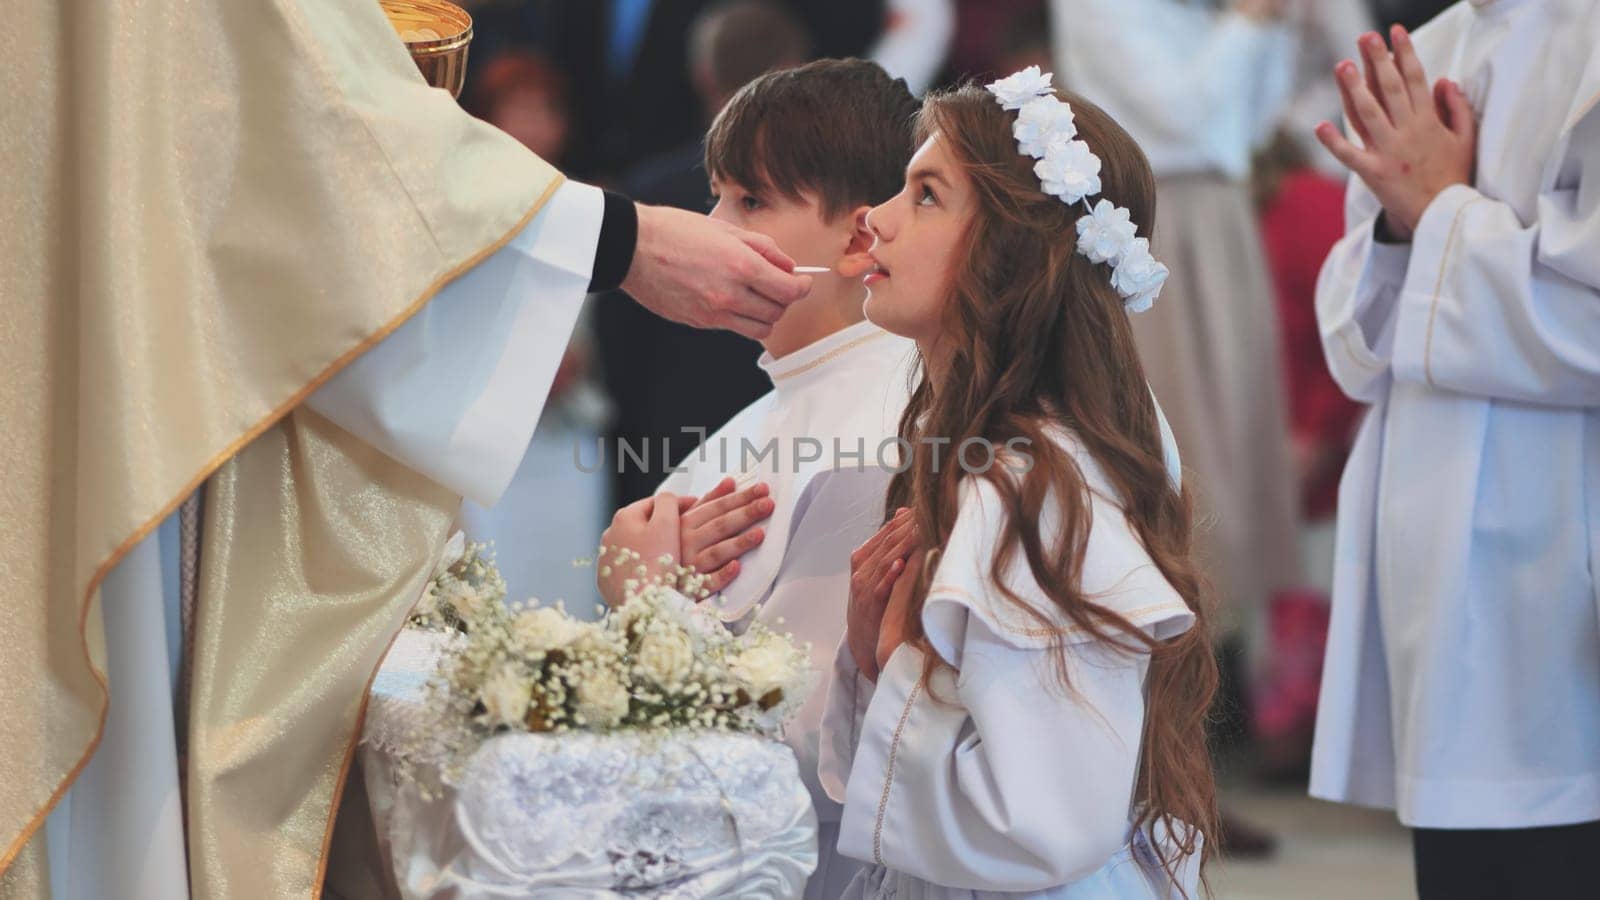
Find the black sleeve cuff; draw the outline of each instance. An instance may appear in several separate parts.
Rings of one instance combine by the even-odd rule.
[[[1386,212],[1380,212],[1374,223],[1374,239],[1377,243],[1387,245],[1406,245],[1412,242],[1411,238],[1401,238],[1396,236],[1388,226]]]
[[[616,289],[621,285],[631,266],[637,242],[638,232],[637,210],[632,199],[607,189],[604,193],[604,213],[591,278],[588,288],[589,293]]]

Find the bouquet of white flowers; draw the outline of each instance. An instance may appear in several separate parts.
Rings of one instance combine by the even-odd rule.
[[[467,544],[456,535],[410,622],[411,627],[440,632],[446,650],[428,690],[429,703],[444,711],[444,732],[426,735],[434,751],[417,754],[440,764],[446,780],[488,736],[513,731],[555,734],[574,730],[600,732],[622,729],[706,729],[747,732],[774,737],[807,696],[812,676],[808,648],[756,622],[738,635],[684,594],[697,592],[698,577],[686,567],[670,568],[667,575],[629,580],[625,603],[593,623],[572,618],[562,606],[504,603],[505,586],[484,546]],[[614,563],[629,562],[627,551],[619,551]]]

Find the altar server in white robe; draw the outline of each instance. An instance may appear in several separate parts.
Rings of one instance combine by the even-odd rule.
[[[789,307],[766,339],[759,363],[774,387],[712,435],[659,487],[660,492],[721,498],[685,516],[682,558],[702,571],[720,573],[708,600],[732,628],[756,619],[810,643],[817,671],[825,671],[844,630],[850,552],[877,531],[890,475],[903,456],[895,440],[916,362],[912,343],[863,319],[864,288],[859,277],[870,264],[865,212],[897,191],[912,147],[909,124],[917,105],[905,83],[864,60],[827,60],[763,76],[738,92],[713,123],[707,142],[707,167],[718,202],[711,217],[770,236],[791,257],[837,270],[815,279],[810,295]],[[824,685],[819,683],[786,730],[785,740],[794,750],[815,801],[819,825],[819,862],[806,893],[817,900],[836,898],[858,866],[834,853],[841,807],[821,789],[815,774]],[[699,533],[712,523],[711,516],[733,518],[744,535],[710,547]],[[827,108],[830,126],[819,132],[813,115]],[[749,496],[765,507],[738,506],[750,515],[727,510]]]
[[[1415,832],[1418,884],[1423,898],[1592,897],[1594,850],[1600,846],[1600,618],[1595,575],[1600,558],[1600,57],[1600,7],[1586,0],[1477,0],[1455,5],[1415,34],[1365,35],[1360,46],[1366,77],[1349,61],[1336,70],[1353,135],[1324,123],[1318,136],[1353,172],[1347,203],[1348,234],[1333,250],[1321,273],[1316,304],[1331,371],[1347,393],[1369,405],[1341,486],[1332,617],[1315,740],[1311,792],[1321,798],[1393,809]]]
[[[447,94],[425,85],[377,4],[312,5],[191,4],[178,19],[136,3],[88,18],[51,3],[28,3],[10,23],[23,51],[3,133],[30,139],[7,145],[4,242],[5,354],[17,367],[5,397],[5,458],[15,463],[4,568],[12,582],[0,637],[8,649],[4,791],[0,791],[0,895],[147,899],[320,895],[335,811],[372,671],[417,594],[462,496],[491,504],[517,469],[586,290],[621,283],[663,315],[761,336],[808,284],[769,240],[688,214],[645,208],[563,178],[508,137],[465,116]]]
[[[901,438],[915,449],[909,467],[891,482],[883,528],[852,555],[847,634],[836,653],[823,725],[820,778],[843,806],[838,851],[868,864],[845,897],[1193,898],[1216,806],[1203,726],[1218,677],[1191,539],[1191,505],[1135,347],[1129,315],[1153,303],[1166,273],[1134,235],[1153,221],[1154,183],[1139,146],[1106,113],[1074,94],[1059,98],[1036,68],[982,89],[967,87],[927,98],[918,122],[920,145],[900,193],[868,216],[875,236],[867,318],[915,342],[926,371],[902,419]],[[948,441],[949,455],[927,452],[930,441]]]

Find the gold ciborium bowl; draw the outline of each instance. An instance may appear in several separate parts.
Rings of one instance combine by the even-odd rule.
[[[430,85],[450,91],[458,99],[464,85],[468,47],[472,37],[472,19],[466,11],[447,0],[379,0],[380,4],[406,45],[413,59]]]

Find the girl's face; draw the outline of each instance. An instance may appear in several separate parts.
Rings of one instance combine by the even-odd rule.
[[[976,210],[977,199],[969,178],[947,151],[938,133],[930,136],[909,162],[904,186],[899,193],[871,211],[866,220],[876,239],[870,252],[878,267],[863,278],[869,293],[865,305],[866,318],[888,331],[915,340],[925,351],[935,344],[941,328],[943,307],[949,295],[959,245]]]

